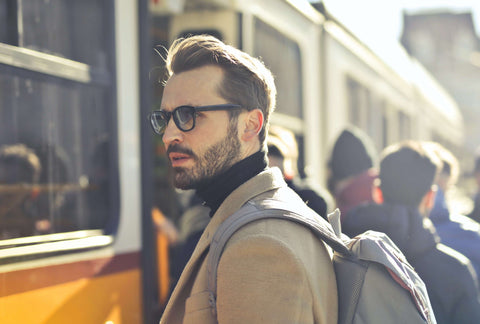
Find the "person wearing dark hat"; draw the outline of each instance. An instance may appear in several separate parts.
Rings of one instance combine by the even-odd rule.
[[[342,216],[354,207],[362,203],[373,201],[373,195],[374,181],[378,175],[376,167],[376,151],[370,138],[363,132],[359,129],[354,127],[348,127],[344,129],[335,142],[332,151],[331,156],[328,162],[329,175],[328,180],[328,188],[335,199],[336,205],[340,209]]]
[[[288,186],[295,191],[306,204],[318,214],[327,220],[327,214],[330,210],[333,204],[333,199],[330,194],[326,190],[306,179],[303,179],[298,176],[298,170],[297,166],[298,160],[298,146],[294,134],[290,131],[282,127],[276,125],[272,125],[269,130],[267,140],[269,167],[278,167],[281,171]]]

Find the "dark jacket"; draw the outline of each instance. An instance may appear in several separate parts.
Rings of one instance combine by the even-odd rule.
[[[435,315],[438,324],[467,323],[480,323],[480,302],[478,292],[478,286],[475,273],[469,260],[463,255],[440,243],[432,223],[427,219],[423,219],[417,209],[404,206],[385,204],[381,205],[369,204],[357,207],[346,215],[342,224],[343,231],[350,236],[355,236],[367,230],[373,230],[386,233],[400,249],[425,283]]]
[[[480,224],[480,191],[475,195],[474,200],[474,207],[473,209],[468,216],[477,222],[479,222]]]
[[[291,180],[286,180],[287,185],[297,193],[308,206],[325,219],[327,219],[327,214],[329,210],[329,207],[333,205],[333,199],[329,193],[321,188],[315,186],[304,179],[299,178],[295,178]]]
[[[433,223],[442,243],[465,255],[471,262],[476,272],[478,279],[480,276],[480,224],[465,216],[456,214],[451,214],[446,203],[443,191],[439,189],[436,195],[434,207],[430,213],[429,218]]]

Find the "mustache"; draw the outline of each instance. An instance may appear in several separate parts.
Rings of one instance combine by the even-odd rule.
[[[168,156],[171,153],[181,153],[189,155],[193,157],[197,157],[196,156],[192,150],[188,148],[183,147],[178,144],[174,144],[174,145],[169,146],[166,152]]]

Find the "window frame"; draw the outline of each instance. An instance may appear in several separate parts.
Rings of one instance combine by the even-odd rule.
[[[5,43],[0,43],[0,67],[15,76],[60,82],[70,82],[91,87],[105,91],[105,98],[109,117],[106,122],[110,141],[108,165],[109,189],[109,225],[111,229],[106,233],[105,226],[101,229],[81,229],[69,232],[65,232],[0,240],[0,265],[8,263],[40,258],[45,256],[54,255],[105,247],[113,243],[118,225],[120,214],[119,168],[118,159],[117,92],[116,86],[115,15],[114,0],[106,0],[104,13],[107,39],[105,49],[108,56],[107,70],[63,57]]]

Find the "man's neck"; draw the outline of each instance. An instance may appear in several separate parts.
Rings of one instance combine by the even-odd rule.
[[[210,207],[211,211],[209,215],[213,216],[223,201],[238,187],[262,171],[267,167],[266,156],[265,152],[259,151],[233,165],[230,169],[221,174],[216,176],[196,190],[197,195],[203,199],[206,206]]]

